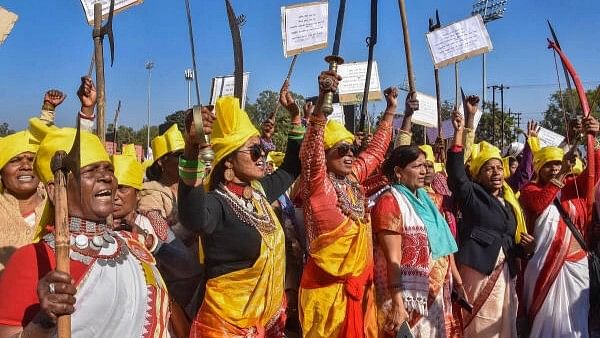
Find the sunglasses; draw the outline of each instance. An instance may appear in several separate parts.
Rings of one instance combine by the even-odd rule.
[[[253,161],[257,161],[262,158],[266,158],[266,153],[262,146],[259,144],[255,144],[253,145],[247,149],[242,150],[238,150],[238,152],[247,153],[249,154],[252,160]]]
[[[358,148],[354,145],[352,145],[347,143],[343,143],[336,148],[338,156],[341,157],[343,157],[347,155],[350,150],[352,152],[352,156],[356,155],[358,152]]]

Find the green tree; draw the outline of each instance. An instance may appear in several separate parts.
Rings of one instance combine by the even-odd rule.
[[[9,124],[5,122],[1,123],[0,124],[0,137],[2,137],[15,133],[15,131],[9,128]]]
[[[489,102],[484,103],[484,111],[488,111],[483,114],[477,127],[475,141],[477,142],[482,141],[486,141],[500,147],[503,145],[507,145],[516,140],[518,131],[516,128],[516,118],[513,116],[509,116],[507,109],[505,107],[504,118],[504,136],[502,132],[502,113],[497,104],[492,108],[492,104]],[[493,108],[494,116],[491,112]]]
[[[185,126],[185,111],[181,110],[180,110],[166,116],[165,118],[165,122],[164,122],[158,126],[159,132],[161,135],[165,131],[173,124],[177,124],[180,131],[184,132]]]
[[[245,109],[253,123],[259,130],[263,121],[264,121],[275,111],[279,97],[279,93],[271,90],[265,90],[259,94],[255,104],[246,103]],[[285,151],[287,144],[287,137],[290,127],[290,118],[289,114],[285,108],[279,107],[275,119],[276,121],[275,132],[273,136],[273,141],[276,146],[278,151]],[[302,95],[291,92],[292,96],[301,108],[304,103],[304,98]]]
[[[564,112],[572,103],[574,107],[573,111],[576,116],[581,116],[582,110],[579,98],[577,92],[574,90],[570,91],[566,90],[562,92],[557,91],[551,94],[549,98],[549,102],[547,110],[543,113],[544,115],[543,119],[540,124],[544,128],[551,130],[562,135],[566,135],[566,127],[565,114]],[[600,96],[600,85],[597,89],[587,91],[586,94],[592,115],[597,118],[600,116],[599,104]],[[561,109],[561,107],[565,107],[565,109]]]

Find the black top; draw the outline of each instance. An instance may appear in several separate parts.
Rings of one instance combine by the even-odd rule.
[[[223,197],[213,191],[206,193],[203,186],[193,188],[180,181],[178,192],[180,222],[188,229],[201,236],[205,256],[206,278],[211,279],[232,272],[251,267],[259,257],[262,239],[260,233],[252,226],[242,222],[234,213]],[[301,140],[288,139],[286,154],[282,166],[272,174],[264,177],[260,182],[270,204],[284,193],[292,184],[300,173],[300,162],[299,155]]]
[[[455,256],[457,261],[470,267],[486,275],[490,275],[494,269],[500,248],[503,249],[512,276],[516,275],[516,256],[522,254],[521,247],[515,244],[516,221],[513,210],[509,203],[502,203],[495,197],[488,192],[480,185],[470,180],[466,173],[463,158],[463,152],[454,152],[450,149],[448,153],[446,168],[448,173],[448,184],[462,216],[458,223],[459,250]]]

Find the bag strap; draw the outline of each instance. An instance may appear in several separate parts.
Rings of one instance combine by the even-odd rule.
[[[588,248],[583,236],[579,230],[573,223],[571,219],[566,211],[563,207],[558,198],[555,198],[553,202],[568,227],[579,244],[584,251],[589,252]]]

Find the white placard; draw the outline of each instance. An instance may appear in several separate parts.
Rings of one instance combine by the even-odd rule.
[[[437,100],[435,97],[427,95],[423,93],[417,92],[417,98],[419,102],[419,110],[415,111],[413,114],[411,121],[416,124],[432,128],[437,128],[438,124],[437,104]]]
[[[16,14],[11,12],[7,10],[0,6],[0,46],[4,42],[10,33],[14,26],[18,18]]]
[[[492,43],[482,18],[479,14],[466,19],[433,31],[426,34],[428,44],[433,60],[436,69],[455,63],[474,56],[489,52],[493,49]]]
[[[102,15],[104,19],[107,18],[109,13],[111,0],[81,0],[82,5],[86,16],[86,19],[91,26],[94,20],[94,5],[97,1],[102,3]],[[145,0],[115,0],[114,9],[114,14],[125,10],[133,6],[141,4]]]
[[[564,141],[565,137],[559,134],[545,128],[541,127],[539,127],[538,133],[538,137],[540,144],[541,147],[552,146],[558,146]]]
[[[339,100],[341,104],[348,103],[355,103],[362,100],[361,96],[356,94],[363,94],[365,84],[367,68],[367,61],[363,62],[347,63],[338,66],[337,73],[342,77],[342,81],[338,85]],[[382,98],[377,62],[373,60],[368,101],[379,100]]]
[[[293,56],[304,52],[322,49],[327,47],[328,31],[328,1],[319,1],[307,3],[281,7],[281,27],[283,43],[283,49],[285,57]]]
[[[334,103],[333,105],[332,103],[333,111],[328,117],[328,119],[337,121],[344,125],[345,125],[345,116],[344,112],[343,107],[342,105],[338,103]]]
[[[218,98],[225,96],[234,96],[235,78],[232,74],[231,76],[216,77],[212,79],[212,84],[210,104],[213,105],[215,104]],[[249,73],[245,72],[243,78],[243,98],[246,98],[248,84],[249,78]],[[243,110],[245,107],[245,99],[243,99],[241,105]]]

